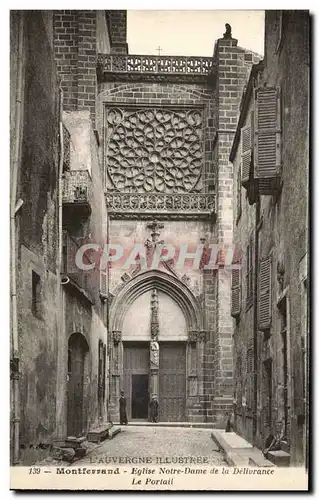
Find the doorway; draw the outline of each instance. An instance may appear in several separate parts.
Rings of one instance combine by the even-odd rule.
[[[166,421],[170,422],[179,421],[185,421],[186,416],[186,347],[184,343],[175,342],[175,343],[160,343],[159,396],[159,413],[160,421]]]
[[[67,432],[68,436],[81,437],[85,429],[83,404],[84,400],[84,384],[85,362],[86,356],[89,350],[87,342],[84,336],[79,333],[75,333],[70,336],[68,344],[68,374],[67,397]]]
[[[124,391],[127,402],[127,415],[129,420],[133,419],[146,420],[148,416],[149,390],[149,344],[140,342],[138,343],[124,343],[124,381]]]
[[[149,389],[148,391],[149,378],[147,374],[132,374],[132,419],[147,419],[148,416]]]

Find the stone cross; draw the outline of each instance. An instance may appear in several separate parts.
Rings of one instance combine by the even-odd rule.
[[[162,49],[160,46],[157,48],[158,54],[158,55],[162,55],[159,53],[161,53]]]

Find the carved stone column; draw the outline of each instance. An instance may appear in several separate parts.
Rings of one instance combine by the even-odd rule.
[[[150,382],[149,387],[150,397],[154,396],[158,397],[159,389],[159,345],[157,341],[159,332],[158,309],[158,296],[157,291],[155,288],[152,293],[151,304],[151,324],[150,328],[151,332],[150,353]]]
[[[198,387],[198,394],[201,396],[205,395],[204,394],[204,361],[205,345],[207,334],[206,336],[206,331],[200,331],[197,335],[197,365]]]
[[[111,387],[111,394],[112,408],[110,409],[111,417],[111,421],[118,420],[119,408],[119,400],[120,396],[121,384],[123,384],[123,351],[122,336],[120,331],[112,331],[112,342],[113,346],[112,351],[112,363],[111,372],[112,376]]]

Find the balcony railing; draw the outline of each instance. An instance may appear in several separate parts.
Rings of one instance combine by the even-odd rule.
[[[149,75],[184,76],[201,77],[210,75],[213,67],[213,59],[209,57],[181,56],[161,56],[139,55],[119,55],[99,54],[98,59],[98,66],[101,72],[105,74],[122,74],[129,73],[131,76],[143,74],[145,76]]]
[[[82,213],[87,215],[91,212],[92,190],[92,184],[90,176],[88,170],[72,170],[64,173],[63,184],[63,204],[68,207],[77,210]]]
[[[70,137],[70,133],[64,124],[63,125],[62,129],[63,137],[63,171],[69,171],[70,169],[70,141],[71,141]]]
[[[106,202],[108,211],[111,218],[129,218],[133,215],[146,218],[154,216],[154,214],[160,214],[162,218],[170,218],[174,219],[182,218],[195,219],[202,218],[206,219],[215,213],[215,195],[212,193],[166,194],[154,194],[116,193],[106,192]]]

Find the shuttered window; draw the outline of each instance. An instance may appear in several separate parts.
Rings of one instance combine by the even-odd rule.
[[[241,131],[241,181],[243,186],[246,187],[249,182],[251,169],[252,149],[252,129],[251,125],[246,125],[248,126],[243,127]]]
[[[266,195],[273,194],[277,179],[280,173],[281,163],[281,128],[280,105],[280,92],[279,88],[260,87],[255,90],[255,123],[254,130],[255,140],[254,169],[254,178],[258,180],[259,192]]]
[[[241,303],[241,280],[240,269],[233,269],[232,272],[231,294],[231,315],[236,318],[240,315]]]
[[[260,262],[259,283],[258,311],[258,321],[260,330],[266,330],[270,328],[271,324],[271,264],[271,258],[270,256]]]
[[[253,299],[253,241],[252,237],[251,237],[246,249],[246,307],[248,308],[252,305]]]

